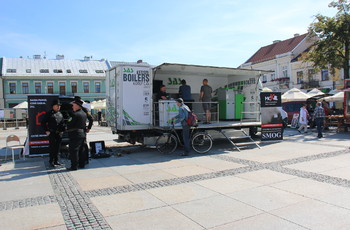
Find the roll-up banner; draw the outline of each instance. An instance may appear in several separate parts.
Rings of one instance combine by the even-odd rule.
[[[52,108],[51,104],[53,100],[58,99],[58,95],[28,95],[28,119],[29,125],[28,129],[29,143],[29,155],[38,155],[49,154],[49,141],[48,137],[45,133],[44,129],[41,126],[41,121],[45,114]]]
[[[283,140],[283,132],[282,113],[281,92],[260,92],[261,106],[261,141],[274,140]]]

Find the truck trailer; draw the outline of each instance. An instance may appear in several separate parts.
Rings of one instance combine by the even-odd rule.
[[[223,67],[192,65],[165,63],[155,67],[145,63],[133,64],[120,64],[106,72],[106,96],[107,102],[106,119],[113,133],[119,135],[119,139],[132,143],[140,143],[147,144],[155,137],[161,135],[163,128],[169,126],[168,121],[172,116],[177,114],[177,110],[174,99],[178,98],[179,87],[183,78],[191,88],[192,98],[194,102],[192,104],[193,111],[199,116],[199,123],[197,129],[208,130],[215,130],[220,132],[228,138],[222,131],[230,129],[239,130],[245,128],[249,129],[250,134],[255,134],[261,125],[260,116],[260,101],[259,94],[262,88],[260,81],[261,71]],[[213,90],[212,114],[213,120],[210,124],[204,124],[201,121],[204,114],[201,103],[199,100],[200,88],[201,88],[203,79],[207,79]],[[168,100],[161,101],[156,101],[156,95],[161,85],[165,85],[169,96]]]

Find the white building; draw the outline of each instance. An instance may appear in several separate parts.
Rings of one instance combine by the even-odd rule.
[[[250,58],[243,64],[239,67],[246,69],[255,69],[271,71],[273,72],[270,74],[265,74],[261,79],[264,86],[278,92],[284,92],[294,87],[307,90],[314,88],[326,88],[333,89],[333,78],[330,78],[328,74],[328,70],[324,70],[321,72],[316,72],[310,63],[305,63],[301,61],[301,55],[309,49],[313,42],[307,34],[295,34],[294,37],[283,41],[277,40],[272,44],[262,47]]]
[[[91,57],[86,57],[82,60],[65,60],[63,55],[57,55],[55,59],[49,59],[43,58],[39,55],[34,55],[33,58],[0,58],[0,108],[10,108],[26,100],[28,94],[56,94],[68,96],[80,96],[83,100],[87,100],[91,101],[104,99],[106,90],[105,87],[105,71],[110,68],[110,63],[106,60],[91,60]]]

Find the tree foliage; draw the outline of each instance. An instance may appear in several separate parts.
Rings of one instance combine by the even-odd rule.
[[[328,17],[319,14],[315,16],[315,21],[310,25],[308,30],[312,38],[316,38],[313,43],[312,47],[306,56],[305,61],[311,61],[315,67],[324,68],[329,68],[333,75],[336,69],[344,69],[344,78],[349,79],[349,64],[350,24],[350,4],[349,0],[338,0],[330,3],[329,7],[337,8],[338,12],[334,17]]]

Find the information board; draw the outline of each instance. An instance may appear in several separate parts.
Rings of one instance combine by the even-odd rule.
[[[52,108],[51,104],[53,100],[58,99],[58,95],[28,95],[28,119],[29,125],[28,129],[29,143],[29,155],[38,155],[49,154],[49,141],[48,137],[45,132],[45,131],[41,126],[41,121],[45,114]]]
[[[281,110],[282,111],[281,104],[282,106],[281,99],[281,92],[260,92],[261,106],[261,123],[262,121],[261,130],[261,141],[274,140],[283,140],[283,126]]]

